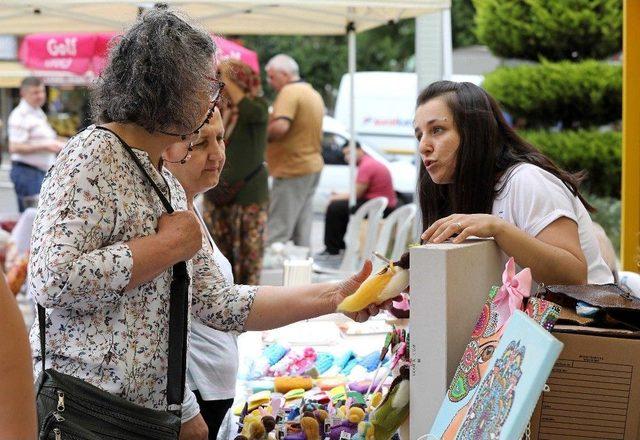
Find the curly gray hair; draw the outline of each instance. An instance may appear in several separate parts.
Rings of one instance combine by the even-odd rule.
[[[147,12],[124,34],[111,50],[108,64],[92,91],[92,111],[95,118],[102,123],[114,122],[138,124],[151,133],[160,130],[187,133],[196,128],[202,115],[204,92],[210,92],[216,48],[210,35],[188,23],[173,12],[155,9]]]

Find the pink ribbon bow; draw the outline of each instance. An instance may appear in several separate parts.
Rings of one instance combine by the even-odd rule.
[[[502,277],[503,284],[493,301],[496,310],[498,315],[498,329],[504,325],[510,318],[515,310],[523,310],[523,301],[525,297],[529,298],[532,284],[532,278],[530,269],[526,268],[516,274],[515,271],[515,262],[512,256],[507,262]]]

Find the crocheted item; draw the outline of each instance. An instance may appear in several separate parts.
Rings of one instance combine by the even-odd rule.
[[[263,352],[263,356],[268,360],[270,366],[272,366],[284,357],[290,350],[289,346],[285,346],[278,343],[274,343],[266,347]]]
[[[334,363],[334,356],[325,352],[321,352],[317,354],[315,367],[321,375],[332,367]]]
[[[310,347],[306,347],[303,351],[291,350],[281,359],[275,364],[269,368],[268,373],[275,377],[288,375],[293,376],[302,374],[313,366],[316,360],[316,353],[314,349]]]
[[[354,367],[358,365],[359,363],[358,359],[354,358],[349,361],[341,371],[341,374],[348,375],[350,374]]]
[[[366,368],[368,372],[371,372],[375,370],[378,364],[379,359],[380,355],[379,352],[372,352],[359,360],[358,364]]]

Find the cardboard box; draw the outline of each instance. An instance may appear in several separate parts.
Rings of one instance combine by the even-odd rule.
[[[428,433],[434,421],[466,347],[490,289],[494,285],[501,285],[501,275],[505,265],[501,252],[493,240],[469,240],[459,245],[448,243],[425,245],[411,248],[411,307],[410,326],[412,330],[410,342],[411,357],[410,400],[410,440],[416,440]]]
[[[640,332],[557,325],[552,334],[564,343],[564,348],[547,382],[550,389],[542,394],[532,418],[530,439],[547,440],[640,440]]]

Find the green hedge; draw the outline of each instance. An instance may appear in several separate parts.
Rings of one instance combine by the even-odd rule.
[[[622,0],[474,0],[476,11],[476,33],[481,42],[489,47],[493,53],[501,57],[537,60],[542,57],[550,60],[600,58],[605,58],[620,51],[622,42]]]
[[[532,65],[528,64],[511,67],[502,67],[486,75],[482,86],[513,116],[524,118],[528,127],[552,126],[561,121],[564,128],[586,127],[610,123],[621,119],[622,101],[622,66],[589,60],[578,63],[572,63],[567,61],[555,63],[547,62]]]
[[[587,178],[583,184],[582,189],[597,196],[620,198],[621,172],[621,133],[617,131],[579,130],[569,130],[557,132],[552,132],[541,130],[524,130],[519,132],[521,136],[538,148],[559,166],[569,171],[576,172],[582,170],[589,172]]]

